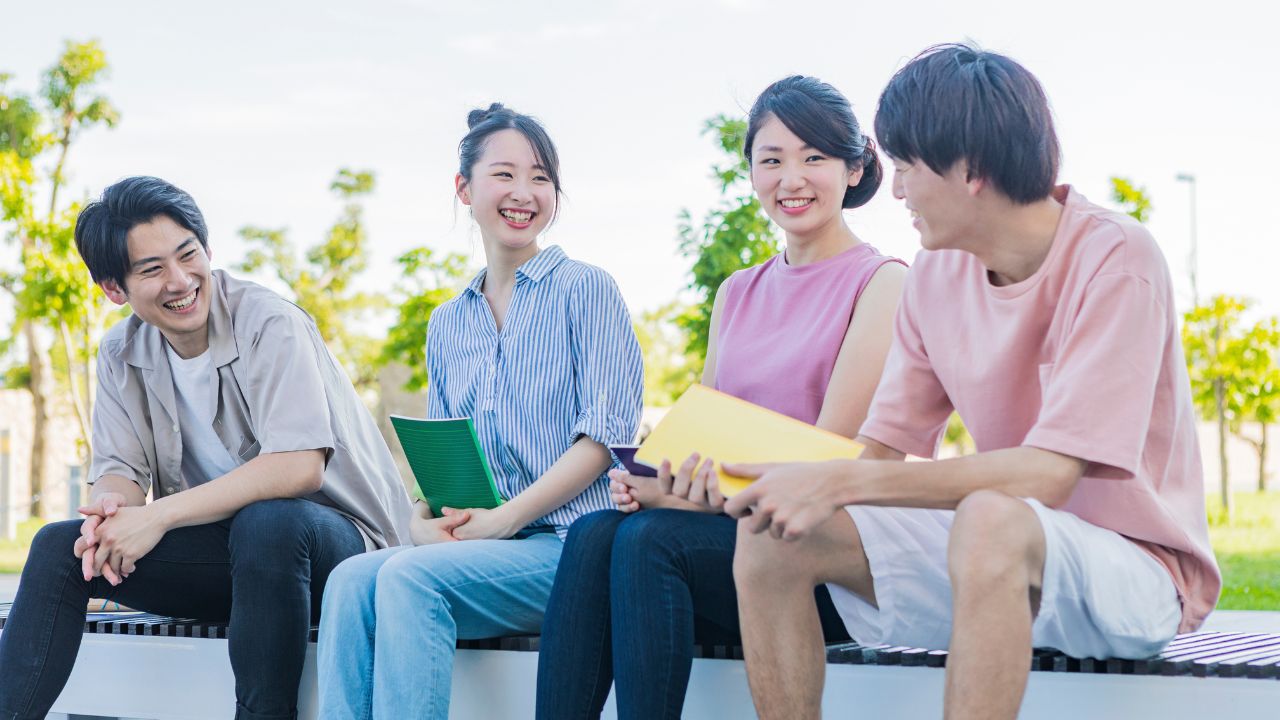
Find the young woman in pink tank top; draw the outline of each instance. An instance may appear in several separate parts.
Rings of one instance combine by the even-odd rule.
[[[794,76],[776,82],[762,93],[750,111],[745,147],[753,186],[764,210],[786,235],[786,251],[758,266],[736,272],[718,290],[712,316],[703,384],[849,437],[856,436],[877,385],[892,334],[892,323],[905,275],[905,263],[882,255],[852,233],[842,212],[868,202],[880,184],[882,172],[872,141],[862,132],[846,99],[832,87],[813,78]],[[663,462],[658,478],[640,478],[614,470],[611,487],[618,509],[587,514],[571,526],[545,617],[539,663],[537,714],[539,718],[598,718],[614,678],[619,719],[680,716],[695,642],[738,643],[739,632],[732,564],[737,522],[720,513],[724,500],[717,487],[713,459],[695,456]],[[848,638],[823,586],[817,592],[825,632],[831,640]]]

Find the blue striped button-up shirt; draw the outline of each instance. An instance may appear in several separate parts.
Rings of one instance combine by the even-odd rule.
[[[551,245],[520,266],[503,328],[499,331],[481,288],[487,271],[482,270],[462,293],[434,310],[430,319],[425,357],[430,378],[428,418],[472,417],[502,497],[513,498],[541,477],[582,434],[604,445],[633,443],[641,411],[643,384],[641,353],[625,306],[613,279],[599,268],[569,259],[559,247]],[[554,526],[562,538],[574,519],[588,512],[612,507],[604,474],[578,496],[534,522],[531,526]]]

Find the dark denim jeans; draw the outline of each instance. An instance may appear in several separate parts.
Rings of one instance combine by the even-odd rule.
[[[343,560],[365,550],[363,538],[351,522],[333,509],[303,499],[276,499],[250,504],[231,519],[216,523],[176,529],[166,534],[153,550],[137,562],[135,571],[116,588],[100,577],[85,583],[73,547],[82,523],[76,519],[44,526],[34,539],[13,607],[0,639],[0,720],[44,718],[68,679],[79,648],[89,597],[109,598],[132,608],[166,615],[229,622],[229,655],[236,682],[236,717],[251,720],[295,717],[297,695],[310,626],[318,620],[324,584],[333,568]],[[124,688],[121,692],[147,692],[146,688]]]
[[[544,620],[537,683],[537,717],[546,720],[572,720],[599,717],[614,678],[619,719],[680,718],[689,678],[694,644],[740,643],[737,600],[732,568],[737,521],[726,516],[674,510],[647,510],[632,514],[611,510],[588,514],[571,525]],[[824,634],[830,643],[849,639],[824,585],[815,589]]]

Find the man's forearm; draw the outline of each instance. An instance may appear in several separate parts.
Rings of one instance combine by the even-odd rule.
[[[934,462],[898,462],[890,460],[835,461],[832,471],[837,480],[832,484],[835,502],[841,505],[858,504],[953,509],[969,494],[982,489],[994,489],[1013,496],[1034,498],[1050,506],[1059,506],[1067,501],[1084,470],[1085,462],[1079,459],[1036,448],[1016,447]]]
[[[139,485],[134,481],[122,476],[109,474],[103,476],[94,482],[90,490],[89,503],[93,504],[100,496],[106,493],[115,493],[125,498],[124,505],[137,507],[146,504],[146,496]]]
[[[167,529],[212,523],[228,518],[249,504],[263,500],[303,496],[319,490],[323,483],[324,456],[322,450],[299,451],[262,454],[223,476],[188,490],[164,497],[152,503],[155,512],[159,513]]]

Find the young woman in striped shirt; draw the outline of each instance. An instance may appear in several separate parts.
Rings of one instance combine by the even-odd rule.
[[[481,232],[487,264],[465,290],[433,312],[426,341],[430,418],[471,417],[505,503],[493,509],[446,509],[442,517],[433,517],[426,503],[418,502],[412,524],[413,544],[354,557],[335,569],[324,595],[319,654],[321,716],[328,718],[447,718],[455,640],[538,633],[569,524],[583,514],[612,506],[604,472],[612,465],[607,445],[631,442],[637,429],[642,397],[641,355],[624,303],[611,277],[601,269],[569,259],[559,247],[538,248],[537,237],[555,216],[561,192],[557,152],[542,126],[533,119],[495,104],[468,116],[469,132],[460,144],[456,194],[470,210]]]
[[[703,384],[849,437],[856,436],[879,378],[892,335],[892,321],[905,275],[905,265],[857,239],[846,223],[842,212],[871,200],[881,180],[881,167],[871,140],[862,133],[847,100],[832,87],[813,78],[792,76],[769,86],[752,106],[744,149],[760,206],[786,234],[785,252],[758,266],[735,273],[717,290]],[[549,720],[598,717],[614,681],[619,718],[677,718],[681,714],[695,642],[740,643],[733,569],[736,521],[723,514],[712,458],[683,459],[673,476],[671,463],[664,461],[659,478],[646,479],[615,471],[613,487],[618,509],[590,514],[573,524],[547,612],[539,660],[537,716]],[[848,639],[824,586],[817,590],[823,628],[829,639]]]

